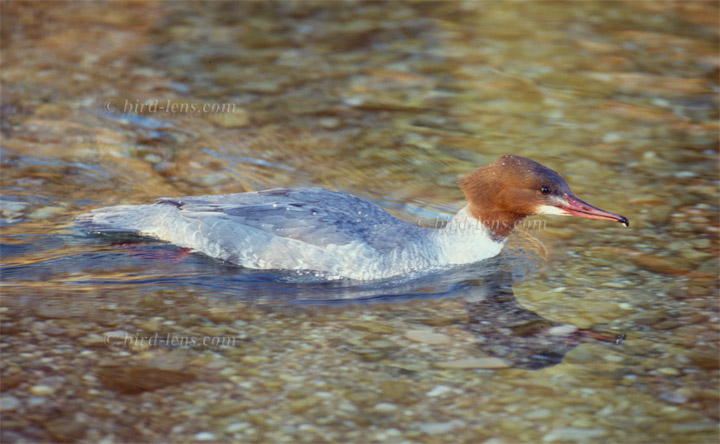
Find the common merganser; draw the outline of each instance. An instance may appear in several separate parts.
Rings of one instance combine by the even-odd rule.
[[[130,232],[155,238],[240,266],[257,269],[314,270],[328,277],[366,280],[393,277],[409,273],[481,261],[499,254],[512,230],[525,217],[538,214],[567,215],[617,221],[629,227],[626,217],[593,207],[576,197],[558,173],[530,159],[514,155],[508,155],[461,178],[459,184],[468,202],[443,228],[428,228],[400,220],[376,205],[348,194],[315,187],[281,188],[256,192],[176,198],[161,198],[149,205],[124,205],[97,209],[76,218],[80,227],[91,232]]]

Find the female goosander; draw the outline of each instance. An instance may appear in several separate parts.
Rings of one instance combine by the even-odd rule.
[[[92,232],[131,232],[152,237],[248,268],[262,269],[315,270],[327,276],[366,280],[391,277],[419,271],[475,262],[496,256],[517,223],[526,217],[537,214],[571,215],[588,218],[618,221],[628,227],[629,223],[625,217],[596,208],[578,199],[558,173],[524,157],[508,155],[461,178],[459,184],[468,202],[443,228],[434,229],[411,224],[396,218],[378,206],[345,193],[313,187],[272,189],[258,192],[176,198],[161,198],[149,205],[127,205],[101,208],[77,217],[79,226]]]

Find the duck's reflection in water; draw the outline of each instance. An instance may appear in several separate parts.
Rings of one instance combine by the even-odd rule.
[[[478,337],[478,347],[486,354],[500,358],[513,367],[528,369],[538,369],[558,364],[563,360],[565,354],[581,343],[602,342],[618,344],[625,339],[625,335],[589,329],[580,329],[568,324],[563,324],[544,318],[536,313],[521,306],[515,298],[512,287],[511,273],[501,266],[496,272],[466,287],[463,298],[468,317],[465,329]]]
[[[536,258],[521,259],[517,257],[500,257],[478,264],[460,267],[450,271],[423,276],[400,285],[395,281],[345,286],[341,284],[304,287],[295,291],[293,305],[378,303],[405,303],[409,300],[454,297],[462,298],[467,314],[467,321],[463,328],[477,337],[478,347],[483,354],[499,358],[512,367],[527,369],[538,369],[558,364],[562,361],[566,353],[582,343],[603,342],[617,345],[625,339],[625,335],[590,329],[583,329],[544,318],[538,314],[521,306],[515,297],[512,286],[514,281],[527,276],[529,267],[537,266]],[[323,299],[329,295],[333,299]]]

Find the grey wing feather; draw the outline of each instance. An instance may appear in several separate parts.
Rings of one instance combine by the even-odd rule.
[[[378,250],[399,247],[398,234],[422,228],[400,221],[376,205],[350,195],[318,188],[281,188],[261,192],[181,198],[161,198],[158,202],[176,206],[183,218],[203,224],[228,224],[246,227],[275,236],[292,239],[317,246],[334,245],[344,245],[354,242],[361,242]]]

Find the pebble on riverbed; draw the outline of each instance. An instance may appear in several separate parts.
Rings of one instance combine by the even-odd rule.
[[[10,411],[15,410],[20,407],[21,403],[16,397],[12,396],[2,396],[0,399],[0,411]]]
[[[422,330],[413,330],[405,333],[405,337],[413,341],[427,344],[432,345],[446,344],[452,342],[448,336],[430,331]]]
[[[492,357],[487,357],[483,358],[470,358],[437,362],[433,365],[438,368],[449,369],[495,369],[510,368],[509,364],[501,359]]]

